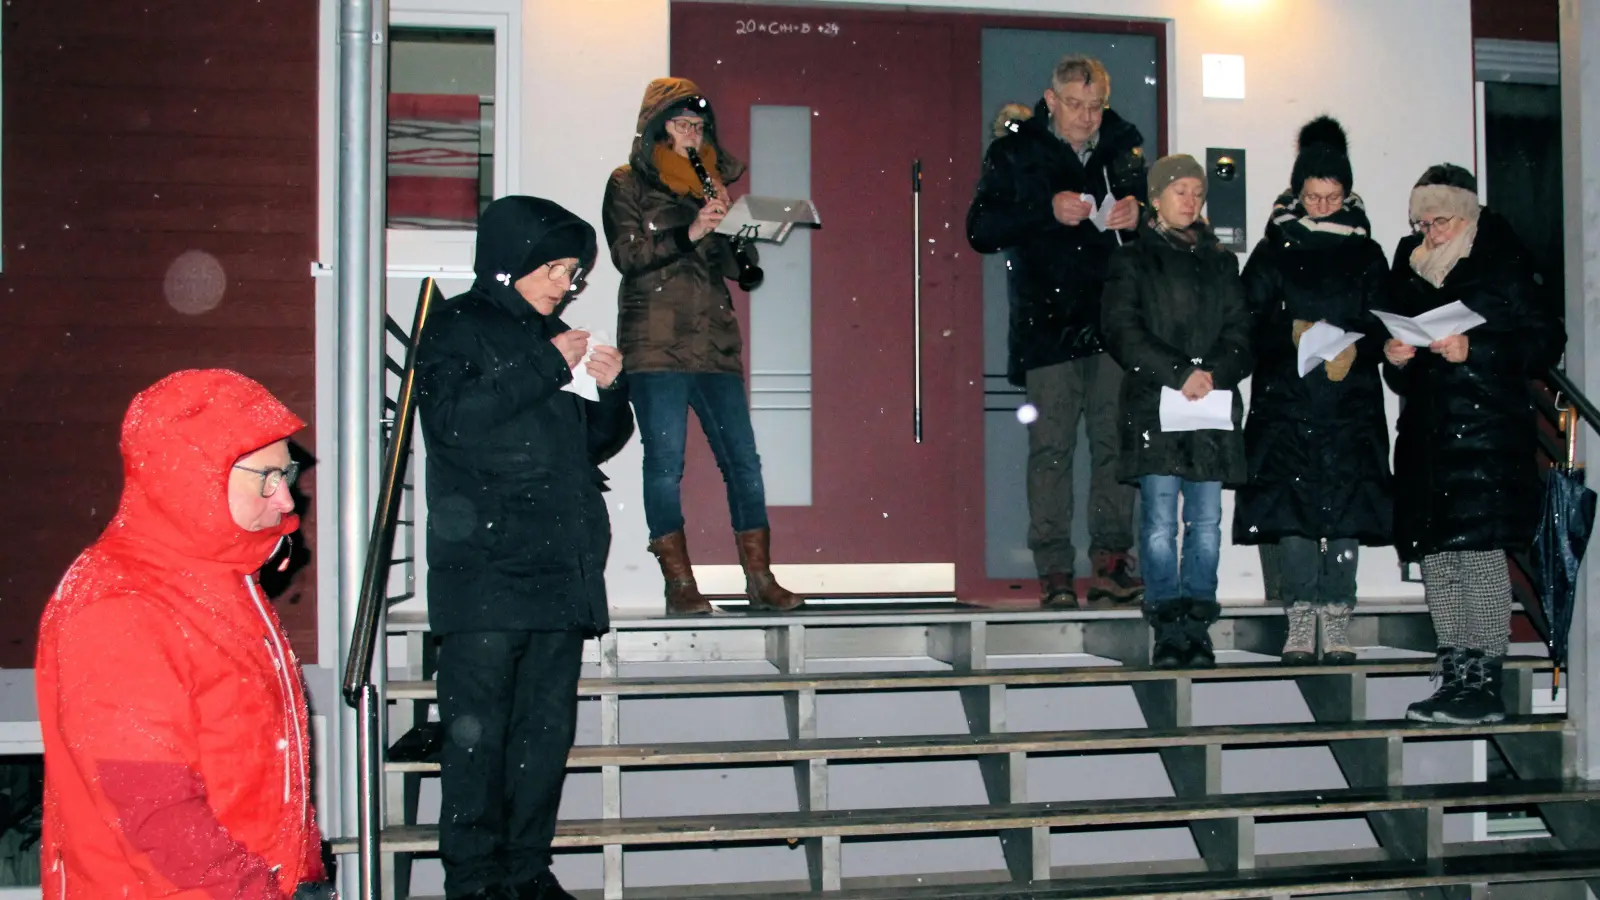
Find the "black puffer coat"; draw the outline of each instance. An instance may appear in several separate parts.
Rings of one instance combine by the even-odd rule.
[[[1144,475],[1176,475],[1193,482],[1221,481],[1230,486],[1243,483],[1247,472],[1239,427],[1244,412],[1237,388],[1250,369],[1250,320],[1238,271],[1238,256],[1220,246],[1210,229],[1198,223],[1199,241],[1194,248],[1176,246],[1169,238],[1147,227],[1137,240],[1114,253],[1103,299],[1103,328],[1109,351],[1125,372],[1121,393],[1121,446],[1118,471],[1122,481],[1135,482]],[[1211,372],[1215,389],[1233,390],[1233,431],[1211,430],[1166,433],[1160,429],[1159,400],[1161,387],[1178,390],[1197,368]]]
[[[1086,221],[1070,228],[1054,218],[1052,197],[1059,192],[1087,193],[1104,202],[1108,178],[1115,197],[1135,196],[1144,205],[1148,188],[1140,132],[1110,109],[1105,112],[1097,143],[1085,166],[1068,144],[1053,132],[1047,105],[1040,100],[1032,117],[991,144],[967,220],[968,242],[978,253],[1008,252],[1011,303],[1009,332],[1008,377],[1013,384],[1024,385],[1026,371],[1104,352],[1100,330],[1100,299],[1110,257],[1117,247],[1116,236]]]
[[[552,230],[572,228],[587,231],[586,268],[595,257],[593,228],[551,202],[525,197],[508,197],[491,204],[479,223],[473,288],[433,312],[418,350],[419,414],[427,455],[429,624],[435,633],[483,631],[577,631],[593,636],[609,626],[604,574],[610,543],[609,515],[602,496],[605,479],[597,466],[620,450],[632,434],[633,420],[622,382],[592,402],[560,389],[571,381],[571,370],[550,339],[569,329],[556,315],[542,316],[510,286],[531,269],[525,257]]]
[[[1250,482],[1237,490],[1233,528],[1234,544],[1275,543],[1286,537],[1356,539],[1369,546],[1390,544],[1393,514],[1392,481],[1389,466],[1389,436],[1381,374],[1386,329],[1370,313],[1383,306],[1388,269],[1381,247],[1365,234],[1343,235],[1311,231],[1294,222],[1286,227],[1273,223],[1250,257],[1242,276],[1253,319],[1252,349],[1255,360],[1249,413],[1244,434]],[[1331,381],[1323,364],[1300,377],[1293,330],[1295,319],[1327,324],[1367,335],[1356,346],[1356,358],[1343,381]]]
[[[1566,334],[1553,300],[1533,266],[1530,254],[1503,218],[1485,209],[1470,254],[1458,262],[1438,289],[1413,272],[1408,260],[1422,239],[1417,234],[1400,241],[1391,270],[1391,311],[1413,316],[1458,299],[1488,321],[1467,333],[1468,357],[1457,365],[1422,347],[1404,368],[1384,364],[1385,378],[1402,399],[1395,454],[1396,498],[1395,539],[1403,560],[1443,551],[1523,549],[1531,543],[1540,504],[1540,477],[1535,455],[1537,421],[1527,382],[1560,359]]]

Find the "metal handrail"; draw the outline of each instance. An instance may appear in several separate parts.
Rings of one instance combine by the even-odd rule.
[[[1561,368],[1552,366],[1545,375],[1545,380],[1554,387],[1591,429],[1600,434],[1600,409],[1595,406]],[[1574,434],[1577,429],[1571,429]]]
[[[416,355],[425,323],[435,299],[443,297],[435,280],[427,277],[422,284],[405,357],[390,436],[386,446],[381,485],[371,528],[350,652],[345,665],[342,688],[343,698],[352,707],[360,709],[364,688],[373,684],[372,669],[381,615],[386,606],[385,587],[387,580],[413,430],[416,394]]]

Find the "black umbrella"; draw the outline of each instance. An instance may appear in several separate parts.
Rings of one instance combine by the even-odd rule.
[[[1555,667],[1552,688],[1552,697],[1559,691],[1560,673],[1568,654],[1568,639],[1573,612],[1578,574],[1596,516],[1596,493],[1585,486],[1584,472],[1580,467],[1557,465],[1545,471],[1545,487],[1539,524],[1534,537],[1531,556],[1532,578],[1548,626],[1546,640]]]

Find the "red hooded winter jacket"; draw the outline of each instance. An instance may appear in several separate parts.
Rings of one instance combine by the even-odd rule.
[[[37,657],[36,685],[45,752],[45,798],[41,865],[46,898],[184,898],[188,900],[282,900],[301,882],[323,879],[319,834],[310,804],[307,710],[298,664],[270,604],[253,577],[298,523],[292,515],[271,531],[247,532],[234,523],[226,498],[230,468],[240,456],[287,437],[305,425],[260,385],[232,371],[192,369],[169,376],[134,398],[122,427],[125,487],[118,513],[103,535],[70,568],[43,614]]]

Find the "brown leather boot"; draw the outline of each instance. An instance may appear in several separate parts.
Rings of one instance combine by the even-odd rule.
[[[1144,588],[1143,580],[1133,574],[1132,561],[1127,553],[1096,548],[1091,550],[1091,559],[1093,566],[1093,575],[1087,592],[1089,601],[1108,600],[1119,603],[1136,603],[1142,599]]]
[[[713,613],[713,607],[699,591],[693,573],[687,547],[685,533],[681,530],[652,541],[648,549],[657,557],[665,583],[666,611],[668,615],[703,615]]]
[[[763,528],[736,533],[740,560],[746,576],[747,594],[752,611],[790,611],[800,608],[805,601],[777,583],[770,569],[770,528]]]

